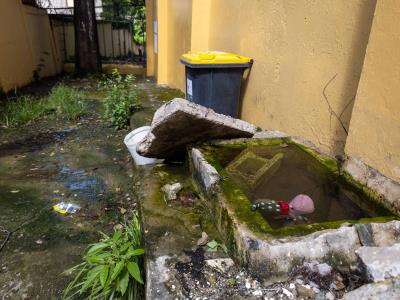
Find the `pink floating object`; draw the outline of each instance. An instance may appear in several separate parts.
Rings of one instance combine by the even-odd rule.
[[[289,206],[291,215],[298,215],[309,214],[313,212],[314,212],[314,203],[312,199],[308,196],[303,194],[299,194],[294,198],[290,201]]]

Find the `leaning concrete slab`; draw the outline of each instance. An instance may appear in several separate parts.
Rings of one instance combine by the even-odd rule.
[[[256,130],[255,126],[247,122],[217,113],[210,109],[183,99],[177,98],[161,106],[156,112],[153,118],[150,132],[142,143],[138,147],[138,152],[142,155],[150,157],[170,158],[174,158],[185,152],[186,145],[202,141],[216,139],[225,139],[247,137],[251,137],[255,134]]]

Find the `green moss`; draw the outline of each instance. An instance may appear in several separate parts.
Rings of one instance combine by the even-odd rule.
[[[263,233],[268,232],[272,229],[259,212],[253,212],[251,209],[251,203],[247,196],[242,192],[240,188],[235,185],[230,179],[226,179],[221,183],[221,187],[227,200],[228,200],[226,204],[234,213],[238,221],[247,225],[247,227],[255,232]]]
[[[381,215],[391,215],[389,214],[399,215],[395,208],[389,205],[389,203],[385,202],[383,196],[374,191],[365,185],[364,185],[353,178],[350,174],[346,172],[342,172],[339,178],[341,184],[348,187],[360,195],[362,195],[363,199],[368,205],[374,209],[374,211]]]
[[[367,223],[375,222],[380,223],[391,221],[397,218],[393,216],[382,216],[384,217],[366,218],[355,220],[343,220],[328,222],[319,223],[303,225],[288,226],[273,230],[269,233],[277,237],[292,236],[299,236],[304,235],[323,230],[339,228],[342,225],[348,223],[348,224]]]
[[[335,174],[339,174],[339,165],[338,161],[333,158],[330,157],[322,154],[304,145],[297,143],[290,139],[287,139],[287,143],[295,146],[299,149],[303,151],[318,161],[321,165],[325,167],[331,172]]]
[[[250,139],[243,139],[235,140],[233,143],[228,141],[221,141],[210,144],[213,148],[228,149],[237,149],[250,147],[269,146],[281,145],[285,143],[287,139],[283,138],[279,138],[261,139],[254,139],[248,138]]]

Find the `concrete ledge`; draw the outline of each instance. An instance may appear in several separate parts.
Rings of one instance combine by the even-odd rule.
[[[201,189],[205,194],[210,195],[216,192],[217,186],[220,179],[220,176],[214,167],[209,164],[203,156],[200,150],[193,148],[190,152],[190,163],[191,167],[192,175],[197,183],[199,184]]]
[[[384,203],[388,204],[390,207],[396,214],[400,214],[400,184],[388,178],[366,164],[360,160],[353,158],[349,157],[344,163],[343,170],[349,174],[357,181],[361,184],[366,186],[378,194],[384,197],[385,200]]]
[[[339,228],[321,231],[312,234],[297,238],[293,237],[268,241],[257,239],[250,239],[239,229],[237,232],[245,242],[246,248],[244,254],[248,259],[248,265],[253,274],[268,280],[271,278],[280,278],[285,279],[293,268],[305,261],[312,261],[325,262],[331,265],[348,270],[351,266],[357,264],[357,257],[355,254],[355,250],[361,247],[357,232],[354,227],[344,226]]]

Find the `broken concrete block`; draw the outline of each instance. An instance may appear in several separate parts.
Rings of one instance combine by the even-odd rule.
[[[186,145],[197,142],[215,139],[225,139],[245,137],[252,137],[256,131],[256,127],[250,123],[214,112],[213,110],[180,98],[176,98],[168,102],[159,108],[154,115],[150,131],[144,140],[139,144],[137,149],[140,154],[147,157],[168,158],[174,158],[184,153]]]
[[[212,268],[217,270],[220,272],[225,274],[229,269],[231,267],[234,265],[234,261],[230,258],[218,258],[216,259],[209,259],[205,261],[206,264]]]
[[[396,278],[398,279],[387,280],[377,283],[372,283],[364,285],[348,293],[343,296],[342,300],[366,300],[364,299],[373,300],[398,300],[400,293],[400,278]]]
[[[315,292],[311,287],[303,285],[300,285],[296,287],[297,295],[300,297],[302,297],[314,299],[315,297]]]
[[[220,180],[220,176],[214,167],[209,164],[203,156],[203,155],[199,149],[193,148],[190,152],[192,173],[200,187],[205,193],[209,195],[215,193],[217,189],[218,183]]]
[[[395,220],[390,222],[384,223],[372,223],[371,226],[374,244],[376,244],[373,246],[378,246],[382,247],[391,246],[396,243],[400,243],[400,221]]]
[[[313,261],[311,262],[305,262],[304,261],[303,266],[307,268],[314,273],[318,273],[321,276],[326,276],[330,275],[332,271],[332,267],[326,263],[318,263],[317,261]]]
[[[177,194],[183,187],[184,186],[180,183],[175,183],[173,184],[167,184],[162,187],[162,190],[165,194],[165,199],[168,201],[174,200],[177,198]]]
[[[367,272],[369,279],[375,282],[381,281],[399,276],[400,276],[400,244],[394,244],[393,246],[387,247],[361,247],[355,251],[357,255],[358,255],[362,262]]]
[[[271,241],[257,239],[256,237],[251,237],[251,233],[241,224],[236,224],[234,235],[236,240],[242,239],[243,243],[243,249],[240,249],[241,253],[246,253],[248,266],[253,275],[263,278],[285,279],[287,275],[293,268],[297,266],[299,261],[309,261],[328,262],[331,264],[337,264],[340,268],[345,269],[357,262],[357,256],[354,251],[361,246],[355,227],[343,226],[337,229],[325,230],[317,232],[301,237],[288,237]]]

